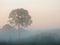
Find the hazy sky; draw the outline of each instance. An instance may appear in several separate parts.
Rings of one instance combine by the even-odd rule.
[[[45,29],[50,28],[50,29],[53,28],[58,28],[56,29],[60,28],[60,0],[0,0],[0,27],[1,27],[5,24],[6,24],[8,19],[9,13],[10,13],[12,9],[21,8],[27,9],[29,12],[29,13],[32,17],[33,22],[31,26],[31,27],[28,28],[32,28],[35,29],[33,28],[42,29],[40,28],[44,29],[47,28]]]

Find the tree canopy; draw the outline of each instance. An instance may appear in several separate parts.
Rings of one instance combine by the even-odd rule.
[[[18,29],[23,27],[27,27],[27,26],[32,24],[31,16],[29,14],[28,10],[26,10],[22,8],[18,9],[15,9],[11,11],[8,18],[9,18],[9,23],[12,24],[13,24],[18,27]]]

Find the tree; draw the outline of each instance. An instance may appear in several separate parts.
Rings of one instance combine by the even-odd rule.
[[[9,23],[14,25],[18,27],[18,29],[22,28],[27,27],[27,26],[32,24],[31,16],[29,15],[28,11],[22,8],[20,9],[16,9],[12,10],[9,16]]]
[[[12,29],[14,32],[15,28],[14,28],[9,24],[5,24],[2,28],[2,30],[6,30],[5,31],[10,33],[8,33],[9,35],[9,42],[12,43],[12,35],[11,37],[12,33]]]
[[[4,30],[8,30],[6,31],[13,29],[13,27],[8,24],[5,24],[2,28]]]

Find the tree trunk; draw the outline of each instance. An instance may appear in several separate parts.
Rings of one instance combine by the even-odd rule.
[[[12,36],[11,31],[10,29],[9,36],[9,44],[12,44]]]
[[[20,42],[20,25],[18,23],[18,39]]]
[[[18,24],[18,30],[20,30],[20,24]]]

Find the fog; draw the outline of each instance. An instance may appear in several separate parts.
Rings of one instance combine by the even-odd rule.
[[[0,45],[60,45],[60,0],[0,0]]]
[[[33,31],[35,30],[32,31],[24,29],[18,30],[10,30],[10,29],[6,31],[2,31],[0,34],[0,42],[4,42],[3,43],[5,42],[7,45],[7,43],[10,44],[23,44],[23,43],[27,45],[28,44],[32,44],[30,45],[35,44],[37,45],[38,44],[52,44],[50,45],[55,44],[60,44],[60,29],[56,29],[48,30],[43,30],[43,32],[40,28],[40,30]]]

